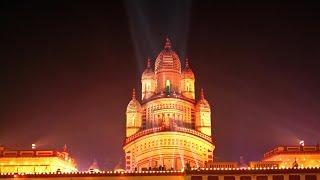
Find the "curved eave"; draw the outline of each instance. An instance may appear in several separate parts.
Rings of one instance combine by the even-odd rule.
[[[185,133],[196,137],[204,140],[210,143],[211,144],[213,144],[213,139],[212,137],[195,130],[181,127],[170,127],[160,126],[162,127],[157,127],[140,131],[126,138],[124,142],[123,147],[124,147],[142,137],[144,137],[152,134],[164,132],[174,132]]]
[[[143,105],[151,101],[163,98],[174,98],[182,100],[195,104],[197,102],[193,99],[192,99],[185,97],[182,95],[178,93],[172,93],[169,95],[168,95],[164,93],[159,93],[157,94],[156,94],[149,98],[142,101],[141,105]]]
[[[173,73],[177,73],[181,74],[181,70],[179,69],[170,69],[173,67],[170,67],[166,68],[162,68],[156,71],[155,70],[155,75],[157,75],[161,73],[171,73],[169,72]]]

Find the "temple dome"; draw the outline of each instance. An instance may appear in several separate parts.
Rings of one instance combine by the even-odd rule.
[[[177,54],[172,50],[171,49],[171,43],[169,38],[166,38],[166,42],[163,50],[161,51],[156,59],[155,64],[155,74],[156,74],[163,71],[166,72],[175,72],[180,73],[181,71],[181,66],[179,58]]]
[[[142,74],[142,79],[153,79],[154,77],[154,72],[151,65],[151,61],[152,60],[148,59],[147,66],[143,73]]]
[[[205,108],[210,109],[210,106],[207,100],[206,99],[202,99],[198,101],[196,106],[197,106],[198,109],[203,108],[201,109]]]
[[[181,74],[183,79],[195,79],[194,73],[193,72],[189,66],[189,63],[187,58],[186,61],[185,67],[182,71]]]
[[[201,89],[200,100],[197,102],[196,107],[198,109],[209,109],[210,111],[210,106],[207,100],[205,99],[203,89]]]
[[[141,105],[137,99],[136,100],[135,89],[133,89],[132,98],[132,99],[129,103],[127,107],[127,112],[137,112],[141,111]]]

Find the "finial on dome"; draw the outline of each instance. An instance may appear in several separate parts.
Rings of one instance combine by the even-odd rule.
[[[133,88],[132,91],[132,100],[135,100],[136,98],[135,88]]]
[[[67,152],[68,150],[66,143],[63,147],[63,152]]]
[[[204,95],[204,91],[203,88],[201,88],[200,97],[201,100],[205,99]]]
[[[151,68],[151,59],[149,57],[147,60],[147,68]]]
[[[186,69],[189,68],[189,60],[190,59],[186,58],[185,63],[185,67]]]
[[[164,48],[166,50],[170,50],[171,48],[171,42],[169,38],[167,36]]]

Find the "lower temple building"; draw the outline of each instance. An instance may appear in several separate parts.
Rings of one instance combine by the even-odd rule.
[[[204,95],[202,88],[200,96],[196,100],[195,91],[195,76],[189,65],[188,59],[186,59],[184,68],[181,68],[181,63],[177,54],[172,50],[170,40],[167,38],[163,49],[156,58],[154,66],[152,65],[151,60],[148,60],[147,66],[142,75],[141,80],[141,100],[137,98],[134,90],[132,98],[127,107],[126,116],[126,137],[123,148],[125,152],[126,170],[163,169],[182,170],[186,164],[191,167],[203,167],[208,163],[212,162],[213,158],[213,152],[215,147],[211,132],[211,108]]]
[[[73,158],[71,158],[66,148],[62,151],[50,150],[36,150],[38,149],[21,150],[11,149],[1,146],[0,149],[0,173],[32,173],[67,172],[77,172],[76,164]]]
[[[264,154],[262,161],[254,161],[249,163],[249,166],[253,168],[295,168],[293,167],[300,168],[315,168],[315,167],[319,168],[320,166],[320,148],[318,143],[317,145],[313,146],[280,146],[273,149]]]

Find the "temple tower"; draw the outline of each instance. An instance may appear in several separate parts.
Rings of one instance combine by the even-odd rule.
[[[143,73],[141,78],[142,100],[145,100],[149,98],[155,94],[156,83],[155,76],[153,69],[151,65],[151,61],[152,60],[148,59],[147,64],[147,66]]]
[[[195,99],[195,77],[193,72],[189,66],[189,61],[187,58],[185,62],[185,67],[182,72],[181,87],[181,94],[186,97],[190,99]]]
[[[136,98],[135,89],[133,89],[132,95],[132,99],[129,103],[127,107],[126,116],[126,137],[128,137],[138,132],[141,127],[141,106],[137,99]]]
[[[126,136],[123,148],[125,152],[126,166],[126,170],[141,170],[152,169],[156,170],[160,167],[168,169],[180,170],[185,168],[186,164],[196,167],[202,167],[213,160],[214,143],[211,133],[211,108],[204,96],[203,89],[201,92],[200,99],[196,101],[195,94],[195,76],[190,67],[189,60],[186,59],[184,68],[181,71],[181,65],[179,57],[172,49],[171,41],[167,37],[163,49],[158,55],[155,61],[154,68],[149,58],[146,67],[142,74],[141,81],[141,100],[136,99],[135,91],[133,91],[133,96],[127,107]]]

